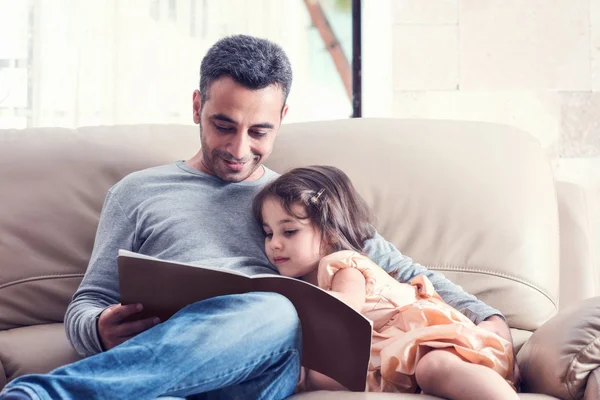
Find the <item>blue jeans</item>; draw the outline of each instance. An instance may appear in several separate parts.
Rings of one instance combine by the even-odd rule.
[[[292,394],[299,377],[301,341],[300,324],[294,307],[286,298],[277,294],[260,292],[216,297],[187,306],[168,320],[107,351],[56,369],[48,374],[35,374],[19,377],[6,386],[5,390],[19,389],[35,399],[45,400],[72,399],[154,399],[160,396],[189,397],[200,399],[283,399]]]

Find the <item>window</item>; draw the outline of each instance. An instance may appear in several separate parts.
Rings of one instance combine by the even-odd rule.
[[[20,128],[38,126],[56,126],[73,127],[85,125],[141,123],[191,123],[191,93],[198,86],[200,61],[207,49],[219,38],[229,34],[244,33],[267,38],[281,45],[289,56],[294,70],[294,82],[289,99],[290,109],[286,122],[346,118],[356,114],[352,99],[357,97],[354,88],[346,86],[339,72],[345,68],[352,74],[352,3],[359,4],[357,0],[321,0],[315,3],[310,0],[135,0],[129,1],[107,0],[86,1],[68,0],[0,0],[0,128]],[[328,47],[323,42],[328,33],[318,28],[319,16],[316,6],[327,20],[335,37],[328,43],[339,42],[338,48]]]

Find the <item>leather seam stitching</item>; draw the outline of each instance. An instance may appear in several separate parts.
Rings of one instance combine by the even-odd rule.
[[[472,268],[456,267],[451,265],[439,266],[432,265],[426,268],[439,271],[453,271],[469,273],[477,273],[487,275],[500,277],[516,281],[536,290],[545,296],[552,304],[557,309],[557,305],[555,302],[547,292],[536,285],[526,280],[513,275],[508,274],[479,268]]]
[[[23,283],[32,282],[42,280],[47,280],[65,278],[74,278],[83,277],[85,273],[75,273],[71,274],[58,274],[42,275],[33,277],[25,278],[13,281],[8,282],[4,284],[0,285],[0,289],[6,288],[15,285]]]

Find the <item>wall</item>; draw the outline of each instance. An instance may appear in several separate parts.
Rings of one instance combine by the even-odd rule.
[[[368,0],[363,11],[364,116],[385,116],[489,121],[509,124],[524,129],[536,137],[548,155],[558,179],[580,182],[588,189],[590,209],[590,225],[595,232],[594,244],[600,269],[600,138],[600,0]]]

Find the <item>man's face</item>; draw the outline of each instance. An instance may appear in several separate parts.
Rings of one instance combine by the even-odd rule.
[[[209,88],[207,101],[202,104],[199,91],[195,91],[193,99],[194,115],[194,122],[200,125],[201,137],[201,162],[198,169],[217,176],[225,181],[236,182],[259,179],[263,172],[259,167],[270,154],[282,120],[287,112],[287,106],[283,107],[284,96],[281,88],[276,85],[271,85],[263,89],[252,90],[238,84],[230,77],[224,77],[212,83]]]

